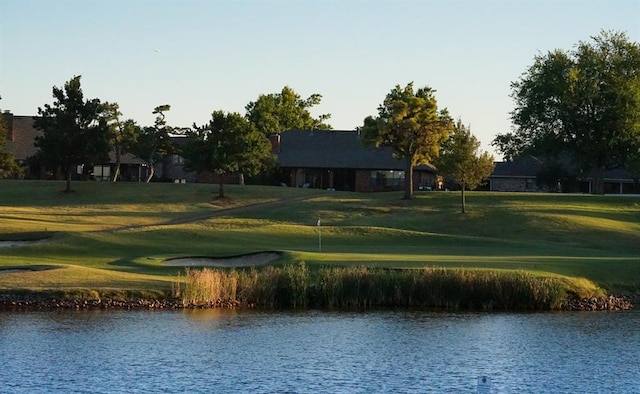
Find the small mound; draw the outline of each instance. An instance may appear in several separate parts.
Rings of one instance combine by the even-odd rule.
[[[218,267],[222,268],[233,267],[247,267],[265,265],[275,260],[280,257],[280,254],[275,252],[264,252],[226,258],[196,257],[176,258],[163,261],[163,264],[170,266],[191,267]]]

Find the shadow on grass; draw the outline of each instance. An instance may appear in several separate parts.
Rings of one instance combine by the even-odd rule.
[[[7,266],[0,267],[0,274],[12,273],[25,272],[36,272],[52,270],[61,268],[60,266],[52,265],[11,265]]]

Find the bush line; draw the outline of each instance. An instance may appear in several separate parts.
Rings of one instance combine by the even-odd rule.
[[[410,269],[390,269],[359,267],[333,267],[310,271],[304,262],[286,264],[281,267],[268,266],[260,270],[253,268],[249,270],[196,269],[186,268],[184,279],[180,276],[173,286],[171,294],[186,305],[209,304],[232,304],[236,303],[266,307],[366,308],[371,307],[429,307],[451,309],[518,310],[542,310],[561,309],[567,298],[567,291],[560,279],[539,277],[523,271],[511,272],[436,268]]]

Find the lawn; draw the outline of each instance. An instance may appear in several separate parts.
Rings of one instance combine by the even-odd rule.
[[[0,275],[0,290],[166,291],[181,269],[162,265],[165,258],[193,256],[219,257],[266,251],[282,251],[283,256],[276,264],[303,259],[309,267],[359,265],[400,268],[415,268],[428,266],[461,267],[469,269],[525,270],[539,275],[584,278],[611,292],[640,290],[640,197],[472,192],[468,194],[468,213],[460,213],[459,194],[454,192],[419,192],[413,201],[400,200],[401,192],[364,194],[263,186],[226,186],[228,199],[216,200],[217,185],[204,184],[74,182],[74,193],[63,194],[64,183],[51,181],[6,181],[0,181],[0,240],[48,239],[29,245],[0,248],[0,269],[15,269]],[[35,267],[34,271],[14,271],[25,267]]]

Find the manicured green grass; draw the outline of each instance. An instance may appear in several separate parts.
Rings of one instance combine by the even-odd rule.
[[[30,245],[0,249],[0,267],[53,266],[64,268],[38,272],[43,278],[36,279],[33,271],[0,275],[0,291],[14,289],[82,289],[120,291],[151,290],[168,291],[180,268],[163,266],[162,260],[172,257],[199,256],[218,257],[265,251],[285,251],[280,263],[304,260],[310,269],[337,266],[364,266],[383,268],[461,267],[466,269],[527,271],[539,276],[556,276],[572,282],[576,288],[590,288],[589,280],[610,291],[637,291],[640,287],[640,197],[541,194],[469,193],[467,214],[460,214],[459,193],[437,192],[419,193],[413,201],[402,201],[399,193],[363,194],[277,187],[227,185],[227,200],[216,200],[217,185],[191,184],[74,182],[74,193],[64,195],[62,182],[28,181],[0,181],[0,240],[31,239],[49,235],[49,240]],[[316,225],[318,217],[322,224],[320,230]]]

